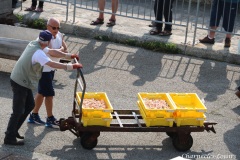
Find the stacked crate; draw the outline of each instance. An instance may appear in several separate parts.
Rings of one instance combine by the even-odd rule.
[[[173,114],[176,108],[169,96],[168,94],[164,93],[152,93],[140,92],[142,93],[138,93],[138,101],[137,101],[140,112],[141,115],[147,127],[154,126],[167,126],[172,127],[173,125],[174,117],[173,119]],[[148,107],[147,106],[144,101],[145,99],[152,100],[165,100],[167,103],[169,107],[169,109],[152,109]]]
[[[195,126],[203,126],[206,119],[206,117],[204,113],[208,110],[207,109],[200,99],[196,93],[169,93],[169,95],[173,102],[176,107],[176,111],[174,112],[174,116],[175,122],[177,126],[184,126],[188,125]]]
[[[104,126],[109,127],[113,118],[111,114],[112,111],[113,113],[113,108],[105,92],[87,92],[84,94],[84,98],[83,102],[86,99],[103,100],[106,106],[106,108],[105,109],[97,108],[88,108],[82,107],[82,120],[83,126]],[[82,94],[82,92],[78,92],[76,93],[76,97],[78,104],[79,105],[80,105]]]

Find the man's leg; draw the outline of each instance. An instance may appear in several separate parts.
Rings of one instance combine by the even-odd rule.
[[[7,129],[5,133],[4,143],[6,144],[15,145],[21,145],[25,144],[22,142],[18,142],[16,138],[17,132],[19,128],[18,129],[18,124],[21,117],[22,117],[25,110],[26,102],[28,91],[29,89],[26,88],[21,86],[14,82],[15,81],[10,80],[13,93],[13,102],[12,107],[13,111],[10,117],[8,124]]]
[[[155,0],[154,11],[155,9],[156,15],[156,20],[158,21],[162,21],[163,14],[164,8],[163,6],[165,2],[164,1],[166,0]],[[162,22],[156,22],[156,30],[157,28],[158,32],[161,32],[162,30],[162,26],[163,26]]]
[[[175,0],[165,0],[164,15],[165,22],[169,22],[172,23],[172,13],[173,1]],[[171,33],[172,29],[172,24],[165,24],[165,28],[163,29],[166,31],[170,31]]]
[[[98,18],[103,20],[104,18],[104,13],[103,12],[105,8],[105,5],[106,1],[104,0],[98,0],[98,5],[100,13],[99,11],[99,17]]]
[[[48,96],[46,97],[45,98],[45,103],[47,115],[49,117],[53,116],[52,109],[53,111],[53,96]]]
[[[35,114],[39,113],[39,110],[43,102],[44,98],[45,97],[41,94],[37,93],[35,97],[35,106],[33,110],[32,109],[32,113],[36,113]]]
[[[117,11],[118,7],[118,0],[112,0],[112,13],[114,14],[112,14],[110,19],[112,20],[116,20],[116,15],[115,15]]]

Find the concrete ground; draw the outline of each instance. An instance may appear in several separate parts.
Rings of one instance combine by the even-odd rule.
[[[187,45],[187,55],[183,55],[167,54],[149,51],[140,48],[110,43],[102,42],[90,39],[97,35],[106,35],[120,39],[127,39],[131,38],[141,40],[150,41],[154,40],[171,42],[177,44],[181,47],[184,41],[183,34],[183,29],[177,27],[173,29],[173,35],[169,37],[150,36],[147,32],[151,29],[147,26],[150,22],[118,17],[116,26],[109,28],[104,25],[100,26],[92,26],[88,24],[97,17],[98,13],[84,10],[77,9],[76,23],[72,23],[71,15],[69,15],[68,21],[65,21],[65,9],[63,6],[49,3],[45,3],[43,14],[22,11],[18,8],[14,10],[14,14],[21,14],[29,18],[42,18],[47,19],[53,16],[59,18],[62,23],[62,27],[61,31],[67,34],[65,38],[71,52],[80,51],[81,62],[84,64],[84,74],[87,81],[87,91],[103,91],[107,93],[114,109],[136,109],[137,92],[196,92],[203,101],[203,98],[208,109],[206,114],[208,119],[218,123],[215,127],[217,134],[209,133],[205,132],[192,134],[194,141],[193,146],[190,151],[182,153],[175,150],[172,145],[171,139],[167,137],[164,133],[101,133],[97,147],[90,151],[83,149],[80,144],[78,139],[69,131],[61,132],[40,126],[32,125],[25,123],[21,129],[20,133],[26,136],[25,140],[26,144],[22,147],[1,145],[0,150],[0,159],[37,159],[41,160],[56,159],[60,159],[64,160],[69,159],[131,159],[146,160],[183,158],[192,159],[204,159],[209,156],[212,159],[240,159],[239,148],[239,117],[240,113],[239,100],[234,94],[236,88],[239,84],[239,66],[231,63],[236,63],[240,62],[238,55],[236,55],[237,41],[240,37],[233,37],[234,40],[231,49],[223,49],[222,39],[212,46],[210,45],[197,44],[193,46]],[[76,72],[67,72],[59,70],[56,75],[54,83],[56,90],[56,97],[54,101],[54,113],[60,118],[67,118],[71,113],[73,88]],[[12,94],[10,90],[9,76],[16,61],[0,59],[0,78],[2,83],[0,86],[1,108],[1,143],[3,143],[4,134],[6,127],[6,122],[12,112],[10,106],[12,98]],[[28,0],[22,4],[24,8],[30,6],[31,2]],[[43,105],[40,113],[43,119],[46,114]],[[198,38],[206,35],[206,31],[199,33]],[[69,8],[71,14],[73,8]],[[214,59],[221,61],[221,62],[211,60]],[[197,58],[201,57],[206,59]]]

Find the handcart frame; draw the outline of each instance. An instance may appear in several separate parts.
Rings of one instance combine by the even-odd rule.
[[[77,76],[74,89],[74,95],[72,115],[66,119],[62,118],[60,120],[60,131],[64,131],[68,130],[74,134],[75,136],[80,137],[82,147],[90,150],[97,146],[98,140],[99,135],[100,137],[100,132],[166,132],[167,135],[172,138],[172,143],[176,150],[181,151],[187,151],[192,147],[193,143],[193,139],[190,132],[204,132],[204,131],[216,133],[213,126],[217,124],[216,122],[209,122],[205,121],[203,126],[183,126],[177,127],[174,123],[173,127],[157,126],[147,127],[145,123],[141,122],[142,117],[139,110],[115,110],[111,113],[112,117],[116,120],[116,123],[111,123],[109,127],[101,126],[88,126],[84,127],[82,123],[82,104],[84,96],[86,89],[86,84],[85,79],[81,70],[82,69],[77,69]],[[76,98],[77,86],[80,86],[82,93],[81,100],[79,106]],[[121,121],[125,119],[126,120],[133,120],[133,123],[126,123]]]

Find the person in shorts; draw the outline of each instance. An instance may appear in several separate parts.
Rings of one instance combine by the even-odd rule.
[[[238,6],[238,2],[240,2],[240,0],[214,0],[212,6],[210,20],[210,29],[211,29],[208,35],[202,39],[199,39],[200,43],[204,43],[213,44],[215,43],[215,31],[218,27],[220,22],[221,17],[223,20],[222,26],[227,33],[226,34],[225,42],[224,47],[229,48],[231,45],[231,32],[233,32],[233,30],[235,22],[236,14]]]

